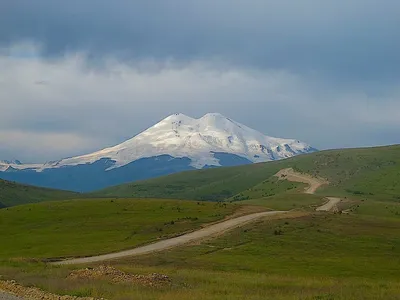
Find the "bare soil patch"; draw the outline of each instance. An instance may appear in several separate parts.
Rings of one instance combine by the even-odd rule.
[[[0,281],[0,290],[22,298],[23,299],[27,299],[36,300],[36,299],[51,300],[96,300],[96,298],[88,297],[80,297],[64,295],[64,296],[54,294],[46,292],[35,287],[25,287],[17,283],[13,280],[9,281]]]
[[[156,287],[168,285],[172,282],[167,275],[155,273],[149,275],[145,275],[129,274],[115,268],[111,266],[101,265],[94,268],[88,268],[76,270],[71,273],[67,278],[72,280],[91,279],[101,279],[110,281],[114,283],[125,283],[140,284],[140,285]]]

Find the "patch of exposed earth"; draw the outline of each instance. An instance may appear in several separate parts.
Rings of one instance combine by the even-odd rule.
[[[95,298],[89,297],[80,297],[64,295],[63,296],[50,293],[44,291],[38,288],[34,287],[25,287],[17,283],[13,280],[8,281],[0,281],[0,291],[4,293],[4,298],[0,298],[1,299],[8,299],[12,300],[16,299],[45,300],[100,300]],[[3,297],[1,293],[0,296]]]
[[[91,279],[101,279],[110,281],[114,283],[127,283],[140,284],[140,285],[156,287],[163,286],[171,284],[170,278],[166,275],[155,273],[149,275],[145,275],[129,274],[115,268],[111,266],[101,265],[94,268],[88,268],[76,270],[69,274],[67,278],[72,280]]]

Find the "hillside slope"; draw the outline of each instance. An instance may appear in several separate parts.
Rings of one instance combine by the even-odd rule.
[[[114,252],[123,249],[132,248],[138,245],[171,237],[184,232],[199,228],[204,224],[220,220],[238,210],[241,205],[231,204],[223,205],[211,202],[198,204],[193,201],[182,201],[159,199],[146,200],[136,199],[76,199],[78,200],[54,201],[47,203],[38,203],[19,206],[0,211],[0,235],[4,241],[9,241],[0,246],[0,260],[13,257],[35,257],[47,258],[65,256],[83,256]]]
[[[297,171],[325,178],[331,183],[317,192],[322,195],[339,196],[350,196],[374,198],[378,197],[387,200],[400,201],[400,145],[382,147],[332,150],[297,156],[285,160],[234,167],[185,172],[144,181],[107,188],[96,193],[99,196],[142,197],[155,197],[209,200],[223,200],[228,199],[241,200],[268,197],[294,188],[299,185],[285,181],[279,182],[272,176],[282,169],[291,167]]]
[[[0,178],[0,208],[24,204],[41,202],[45,201],[66,199],[75,197],[79,194],[73,192],[43,188],[33,186],[18,184],[18,183],[2,180]]]

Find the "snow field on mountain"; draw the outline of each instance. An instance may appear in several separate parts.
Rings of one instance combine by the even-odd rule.
[[[219,160],[213,154],[220,153],[233,154],[247,159],[252,162],[262,162],[287,158],[298,154],[316,151],[310,145],[293,139],[286,139],[270,137],[217,113],[209,113],[198,119],[192,118],[181,113],[177,113],[170,116],[132,138],[118,145],[89,154],[65,159],[59,161],[42,164],[28,165],[12,163],[0,162],[0,170],[4,171],[10,166],[16,169],[25,169],[29,168],[39,171],[50,168],[55,168],[93,163],[101,159],[107,158],[116,162],[109,169],[121,167],[141,158],[147,158],[162,155],[169,155],[175,158],[181,158],[186,157],[191,159],[191,166],[200,169],[206,166],[220,166]]]

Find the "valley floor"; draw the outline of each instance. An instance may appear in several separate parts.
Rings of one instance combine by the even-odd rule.
[[[0,228],[4,237],[8,235],[10,243],[0,250],[0,273],[4,279],[13,279],[25,286],[36,286],[53,294],[112,299],[175,299],[204,299],[208,300],[231,299],[325,300],[364,299],[399,300],[400,290],[400,203],[366,199],[340,201],[336,198],[324,199],[311,194],[285,193],[271,202],[269,198],[237,202],[241,204],[201,203],[185,201],[161,200],[143,201],[107,199],[101,200],[80,200],[14,208],[0,213]],[[58,256],[81,256],[85,253],[103,253],[112,252],[115,246],[126,245],[126,237],[132,239],[131,244],[140,245],[144,239],[154,240],[161,232],[174,235],[181,230],[192,230],[204,223],[219,221],[240,208],[245,203],[257,203],[262,206],[254,206],[255,211],[264,210],[266,206],[271,208],[295,206],[291,213],[240,223],[240,227],[232,228],[235,218],[225,222],[232,225],[225,228],[230,230],[215,238],[186,240],[183,245],[137,256],[122,257],[104,262],[85,260],[71,260],[81,265],[50,265],[35,259]],[[38,233],[53,239],[52,231],[46,232],[49,220],[57,225],[56,230],[64,236],[74,238],[79,227],[86,236],[87,243],[80,239],[63,242],[46,247],[37,243]],[[118,275],[114,278],[107,272],[94,277],[75,277],[70,274],[95,272],[105,262]],[[152,278],[154,273],[167,275],[168,279],[164,284],[156,284],[140,281],[127,281],[123,278]],[[26,228],[27,232],[21,233],[22,226],[33,214],[37,227]],[[309,176],[296,176],[292,173],[290,179],[303,182]],[[77,219],[71,223],[61,212],[66,212]],[[76,223],[85,214],[87,222],[76,227]],[[340,211],[346,209],[346,214],[325,212],[334,208]],[[113,247],[106,248],[113,236],[115,241]],[[139,231],[140,224],[147,224],[145,231]],[[23,239],[24,243],[12,242],[14,238]],[[105,220],[109,220],[108,227],[104,227]],[[67,248],[73,242],[74,248]],[[93,235],[95,228],[99,233]]]
[[[281,215],[283,217],[288,212],[280,211],[268,211],[266,212],[261,212],[230,219],[211,225],[199,230],[172,238],[161,241],[129,250],[96,256],[87,257],[58,261],[53,263],[54,265],[81,264],[106,261],[117,259],[152,253],[170,249],[171,248],[191,243],[222,234],[236,227],[239,227],[261,218],[272,217]]]
[[[166,274],[171,280],[171,284],[159,286],[150,286],[139,283],[127,283],[110,280],[107,276],[97,278],[71,279],[70,274],[77,270],[97,267],[99,263],[78,265],[55,266],[18,259],[7,260],[1,264],[0,273],[7,278],[12,278],[24,285],[35,285],[56,294],[114,299],[286,299],[397,299],[400,292],[400,259],[399,255],[400,243],[400,221],[395,218],[375,217],[356,213],[348,215],[315,213],[278,220],[261,219],[256,222],[234,230],[222,236],[199,243],[196,242],[166,251],[111,261],[106,263],[128,274],[140,274],[146,276],[153,273]]]

